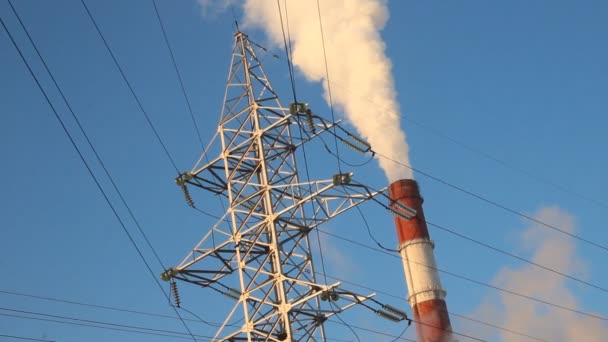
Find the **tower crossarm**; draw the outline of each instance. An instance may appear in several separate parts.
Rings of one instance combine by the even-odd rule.
[[[182,175],[183,182],[209,191],[219,195],[226,195],[227,185],[224,173],[227,168],[230,175],[251,174],[258,165],[255,159],[250,158],[248,153],[254,146],[251,142],[252,136],[226,150],[221,154],[204,165]],[[337,126],[339,122],[331,122],[315,114],[310,118],[305,114],[297,112],[293,114],[285,114],[282,118],[259,132],[267,141],[274,141],[273,147],[281,147],[289,152],[294,152],[298,148],[318,136]],[[284,137],[276,134],[276,130],[283,125],[295,126],[301,134],[292,136],[290,141],[284,141]],[[276,108],[277,113],[286,112],[287,108]],[[269,109],[269,107],[260,106],[259,109]]]
[[[289,313],[292,317],[292,322],[297,322],[292,328],[292,335],[296,341],[298,337],[307,336],[329,318],[343,312],[352,307],[373,298],[377,294],[361,295],[341,288],[341,283],[337,282],[330,285],[324,285],[311,283],[309,284],[313,290],[304,297],[297,301],[290,303],[290,308]],[[249,325],[244,325],[238,330],[223,336],[222,331],[228,327],[234,327],[234,325],[228,323],[231,317],[227,318],[223,325],[218,331],[212,341],[242,341],[239,337],[249,332],[260,337],[269,335],[268,332],[272,327],[273,319],[277,314],[273,309],[261,313],[259,320],[251,322]],[[325,308],[308,308],[302,304],[315,299],[324,304]],[[269,341],[283,341],[280,339],[268,338]]]
[[[260,233],[271,218],[277,225],[285,228],[278,231],[278,238],[280,245],[287,245],[302,238],[302,235],[308,234],[311,230],[353,207],[378,195],[383,194],[384,190],[371,190],[360,183],[342,184],[338,175],[334,179],[285,185],[273,187],[278,192],[276,196],[281,198],[285,201],[292,193],[300,193],[300,198],[292,197],[287,200],[291,204],[274,212],[274,217],[259,221],[255,224],[241,227],[233,232],[227,218],[230,216],[228,212],[214,225],[178,266],[174,268],[176,278],[205,287],[233,273],[238,266],[235,258],[236,250],[240,249],[246,264],[256,262],[268,252],[264,245],[259,243],[256,234]],[[298,187],[300,191],[290,191],[283,193],[288,187]],[[307,216],[301,216],[304,207],[309,207]]]

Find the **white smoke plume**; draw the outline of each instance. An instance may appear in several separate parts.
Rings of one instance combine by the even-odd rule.
[[[608,324],[595,318],[583,316],[504,293],[489,295],[471,317],[483,317],[485,321],[497,323],[510,329],[549,341],[606,341],[608,334]],[[583,311],[575,296],[568,286],[571,282],[556,274],[528,265],[517,269],[505,268],[498,272],[493,282],[497,286],[567,307]],[[585,276],[584,262],[577,254],[574,240],[535,224],[528,228],[521,236],[522,246],[534,251],[532,261],[580,278]],[[560,227],[569,232],[574,234],[575,222],[572,216],[556,207],[546,207],[539,210],[534,217],[540,221]],[[509,342],[529,341],[531,339],[506,332],[501,332],[501,340]],[[479,325],[472,330],[479,333]]]
[[[385,45],[380,34],[388,18],[387,2],[382,0],[319,0],[332,96],[335,106],[356,128],[361,135],[369,141],[375,151],[409,165],[409,150],[404,132],[400,128],[400,114],[393,78],[391,74],[392,64],[385,54]],[[317,3],[317,0],[299,0],[297,1],[280,1],[285,32],[288,18],[293,51],[293,64],[308,80],[323,82],[326,100],[330,101],[327,83]],[[244,0],[245,25],[260,27],[267,33],[269,40],[278,47],[284,47],[278,4],[276,0]],[[380,157],[379,162],[389,181],[413,177],[412,170]]]

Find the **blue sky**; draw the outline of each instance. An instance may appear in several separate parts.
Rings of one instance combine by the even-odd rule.
[[[390,57],[414,167],[440,179],[523,214],[542,219],[603,246],[608,246],[605,224],[608,155],[605,151],[608,102],[608,48],[606,44],[608,5],[600,1],[534,1],[486,2],[393,1],[389,4],[390,18],[382,34]],[[0,265],[2,272],[0,314],[45,318],[8,309],[183,332],[180,321],[11,295],[7,291],[166,315],[174,314],[76,154],[4,31],[0,35],[0,153],[4,167],[0,168]],[[145,232],[166,266],[178,264],[214,221],[188,208],[173,181],[176,175],[78,0],[49,2],[14,1],[15,7]],[[146,110],[180,170],[191,169],[201,152],[151,1],[87,1],[90,8]],[[425,200],[426,219],[514,254],[538,261],[600,287],[608,287],[605,265],[608,251],[533,225],[530,221],[421,175],[417,175]],[[203,15],[197,2],[158,0],[158,6],[204,140],[208,141],[215,131],[221,107],[234,30],[231,11]],[[473,279],[536,294],[537,288],[500,278],[501,273],[516,281],[530,266],[431,227],[438,268]],[[336,277],[405,298],[405,281],[399,260],[321,234],[328,271]],[[496,291],[442,273],[449,311],[546,339],[568,340],[560,321],[532,330],[494,311],[510,308],[508,299]],[[157,276],[162,271],[99,167],[5,0],[1,0],[0,14],[98,177]],[[60,341],[165,341],[171,338],[4,316],[0,320],[0,334]],[[546,283],[548,300],[607,317],[608,293],[571,281],[557,281],[551,273],[532,268],[536,283]],[[182,305],[205,319],[221,322],[223,300],[214,292],[182,285]],[[376,238],[388,247],[397,244],[391,215],[375,204],[361,207]],[[373,246],[358,214],[352,210],[322,229]],[[351,324],[398,335],[403,327],[384,321],[365,309],[354,309],[342,317]],[[286,61],[266,56],[263,63],[285,106],[291,101]],[[452,316],[454,330],[488,340],[515,340],[515,336]],[[327,118],[330,114],[319,84],[308,83],[297,73],[297,93]],[[353,170],[358,178],[375,187],[387,186],[384,175],[375,162]],[[335,162],[319,148],[317,176],[328,178],[337,170],[320,168]],[[330,323],[330,337],[355,341],[351,331]],[[196,334],[209,335],[215,331],[202,323],[188,323]],[[379,300],[410,310],[404,301],[379,293]],[[253,29],[247,32],[257,43],[268,44],[263,32]],[[209,211],[222,212],[212,198],[201,200]],[[361,340],[383,340],[380,336],[358,330]],[[573,298],[553,298],[553,284]],[[540,317],[559,308],[537,306]],[[556,245],[555,259],[540,253]],[[592,318],[575,317],[584,327]],[[571,255],[572,265],[559,258]],[[600,329],[608,329],[606,321],[599,321]],[[412,328],[404,337],[416,338]],[[353,291],[370,292],[352,285]]]

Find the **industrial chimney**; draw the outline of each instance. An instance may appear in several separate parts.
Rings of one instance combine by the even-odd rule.
[[[408,290],[408,298],[414,317],[418,339],[422,342],[443,342],[452,341],[450,321],[445,300],[446,292],[441,285],[433,251],[434,243],[430,238],[422,207],[423,200],[420,194],[417,182],[411,179],[395,181],[389,187],[389,193],[392,207],[404,205],[416,210],[416,215],[409,220],[395,215],[395,221],[399,244],[399,250],[402,257]]]

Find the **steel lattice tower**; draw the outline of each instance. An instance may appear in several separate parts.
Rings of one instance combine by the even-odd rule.
[[[186,186],[191,185],[227,198],[228,208],[218,221],[178,266],[163,273],[162,278],[172,282],[176,279],[212,289],[234,299],[236,303],[216,333],[214,340],[231,341],[325,341],[323,324],[328,318],[368,299],[374,295],[363,296],[341,289],[340,283],[328,284],[319,283],[313,263],[309,233],[321,224],[380,193],[351,181],[351,174],[338,174],[325,181],[302,181],[298,175],[295,153],[304,144],[318,135],[327,132],[335,125],[312,113],[305,104],[295,103],[288,108],[282,107],[276,94],[270,84],[247,35],[239,31],[235,37],[223,108],[217,134],[212,143],[220,143],[218,156],[178,177],[177,182],[184,190],[189,204],[194,205]],[[235,325],[233,317],[243,318]]]

